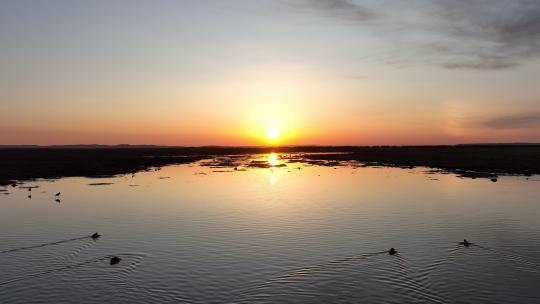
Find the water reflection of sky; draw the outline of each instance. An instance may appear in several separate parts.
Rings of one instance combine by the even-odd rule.
[[[424,174],[425,169],[374,168],[347,164],[340,166],[317,166],[291,161],[295,155],[268,154],[244,158],[221,159],[206,165],[185,165],[165,167],[161,170],[101,179],[69,178],[28,183],[40,187],[32,190],[32,199],[27,198],[28,189],[8,188],[10,195],[0,195],[0,250],[72,238],[98,231],[103,237],[95,243],[79,242],[67,243],[0,257],[3,281],[33,273],[83,262],[111,254],[127,254],[117,269],[98,262],[70,271],[60,271],[0,287],[0,298],[9,303],[31,303],[62,302],[82,298],[82,303],[118,302],[128,299],[130,303],[174,300],[197,303],[236,303],[230,299],[235,292],[250,290],[238,297],[248,303],[257,303],[257,295],[279,299],[281,303],[309,301],[307,294],[325,298],[330,302],[340,302],[312,287],[329,282],[342,294],[369,302],[417,302],[455,298],[464,303],[479,303],[502,299],[506,303],[528,303],[540,294],[530,283],[539,280],[540,246],[536,245],[540,235],[538,182],[516,177],[502,177],[496,184],[484,179],[462,179],[450,174]],[[390,259],[385,255],[363,259],[359,255],[385,250],[395,246],[404,260]],[[474,248],[464,251],[455,244],[465,237],[490,249]],[[483,291],[475,296],[461,292],[468,288]],[[279,278],[286,278],[287,284],[265,284]],[[54,201],[55,192],[62,192],[61,204]],[[420,290],[428,296],[428,300],[415,298]],[[399,291],[392,288],[394,282],[403,288]],[[496,277],[497,283],[483,284]]]

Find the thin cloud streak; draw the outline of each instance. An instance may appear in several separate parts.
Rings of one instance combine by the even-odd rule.
[[[365,6],[349,0],[304,0],[298,3],[292,5],[300,9],[307,9],[321,12],[328,16],[344,21],[357,22],[363,22],[368,21],[377,17],[376,13]]]
[[[492,118],[481,123],[482,126],[494,129],[512,129],[535,128],[540,128],[540,112],[535,113],[525,113],[510,115],[506,115]]]

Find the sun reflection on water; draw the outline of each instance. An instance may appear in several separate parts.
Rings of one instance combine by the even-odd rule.
[[[270,153],[268,157],[268,161],[269,165],[274,167],[274,166],[278,165],[278,157],[276,153],[272,152],[273,153]]]

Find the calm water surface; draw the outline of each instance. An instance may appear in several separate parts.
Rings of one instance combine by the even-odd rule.
[[[18,187],[0,188],[0,216],[0,303],[540,303],[540,177],[504,177],[495,182],[485,179],[463,179],[447,174],[426,174],[427,169],[410,169],[345,166],[310,166],[282,161],[279,155],[255,156],[263,167],[268,161],[273,165],[284,163],[285,167],[264,168],[222,167],[219,162],[165,167],[158,171],[100,179],[76,178],[32,182]],[[122,258],[120,264],[111,266],[108,261],[113,254]],[[465,238],[477,244],[467,248],[457,243]],[[395,257],[384,252],[394,246],[400,252]],[[97,231],[104,236],[95,241],[87,236]],[[55,202],[55,192],[62,192],[60,202]],[[36,186],[28,198],[29,191],[21,186]]]

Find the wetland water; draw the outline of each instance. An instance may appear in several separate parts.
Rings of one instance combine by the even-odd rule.
[[[206,160],[191,164],[164,167],[160,170],[106,178],[67,178],[30,182],[14,187],[0,187],[0,303],[538,303],[540,297],[540,177],[503,176],[496,180],[459,178],[452,174],[433,173],[425,168],[408,169],[381,167],[364,167],[357,163],[317,165],[294,162],[295,157],[271,154]],[[121,258],[120,264],[110,265],[109,260],[113,255]],[[467,247],[457,244],[465,238],[475,244]],[[390,256],[386,252],[391,247],[398,249],[398,255]],[[97,231],[103,236],[95,241],[89,235]]]

